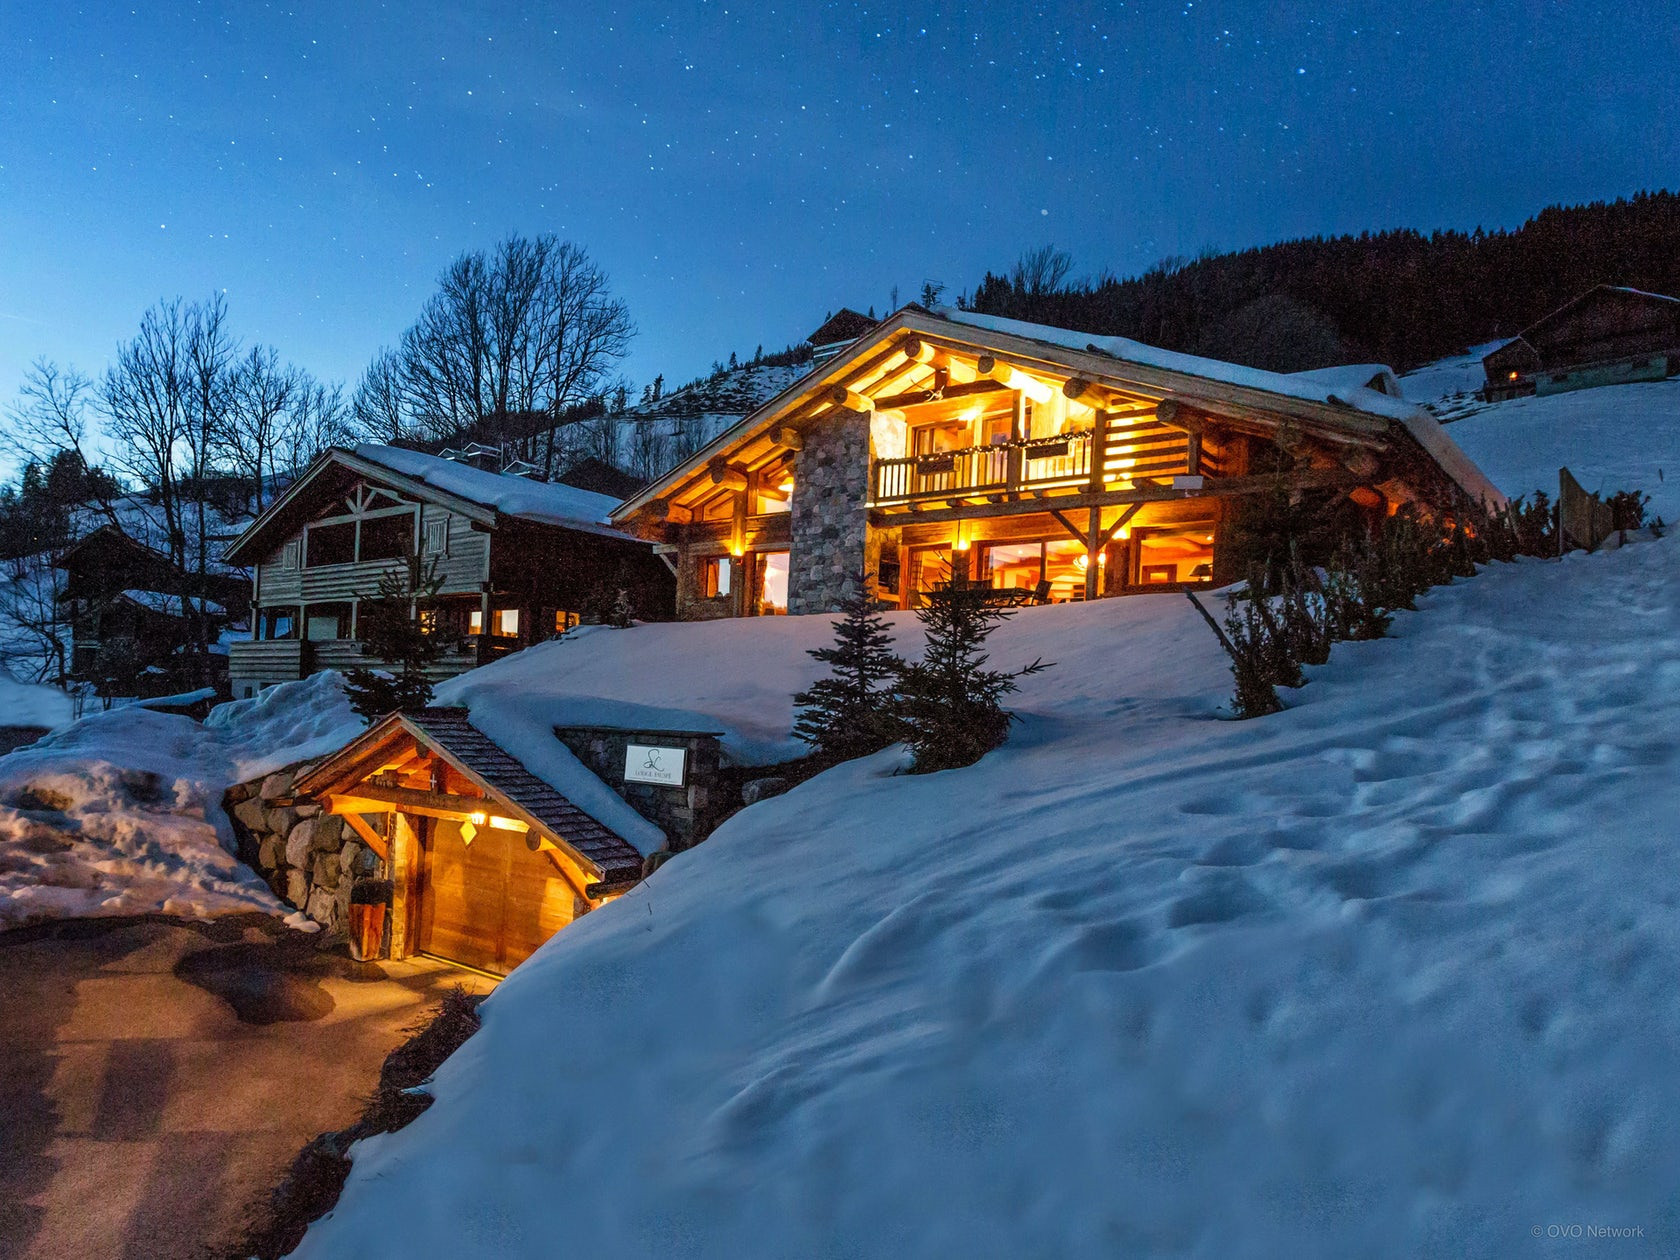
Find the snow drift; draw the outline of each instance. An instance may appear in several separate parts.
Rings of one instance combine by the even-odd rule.
[[[232,833],[220,802],[229,784],[341,745],[362,726],[342,697],[336,673],[272,688],[256,699],[220,706],[205,724],[135,706],[90,715],[0,760],[0,929],[54,918],[163,913],[200,918],[247,911],[288,913],[258,877],[232,855]]]

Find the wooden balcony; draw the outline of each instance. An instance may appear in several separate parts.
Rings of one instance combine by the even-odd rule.
[[[874,461],[871,479],[873,508],[973,498],[1007,499],[1024,493],[1037,499],[1154,484],[1179,476],[1218,472],[1216,454],[1193,444],[1189,435],[1150,416],[1129,424],[1114,424],[1108,428],[950,451]]]
[[[229,681],[269,683],[294,680],[327,670],[344,671],[355,667],[388,668],[388,663],[364,655],[356,640],[303,641],[295,639],[236,642],[229,645]],[[443,654],[427,668],[426,675],[436,683],[518,650],[518,642],[503,643],[476,637]]]

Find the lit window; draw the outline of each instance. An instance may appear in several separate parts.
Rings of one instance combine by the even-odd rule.
[[[580,620],[579,614],[563,610],[555,610],[554,633],[560,635],[577,626]]]
[[[755,595],[753,612],[757,615],[783,615],[787,613],[788,578],[790,557],[787,551],[757,552],[753,558],[755,569]]]
[[[437,613],[435,609],[426,608],[418,610],[418,625],[422,634],[431,635],[437,633]]]
[[[703,557],[699,562],[698,579],[697,583],[699,596],[706,599],[726,597],[731,593],[733,562],[731,556]]]
[[[518,609],[499,609],[494,612],[493,635],[501,637],[510,637],[517,636],[519,632],[520,616]]]
[[[468,633],[474,635],[481,634],[483,630],[483,615],[480,609],[469,610],[468,619]]]

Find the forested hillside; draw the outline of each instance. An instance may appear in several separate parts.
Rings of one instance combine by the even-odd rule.
[[[1583,206],[1546,208],[1516,230],[1485,232],[1395,230],[1331,238],[1315,237],[1188,260],[1168,260],[1140,277],[1066,283],[1070,260],[1049,250],[1026,256],[1006,275],[989,274],[959,303],[977,311],[1135,339],[1164,348],[1204,354],[1277,370],[1297,370],[1348,361],[1381,361],[1403,370],[1518,331],[1593,284],[1604,282],[1680,294],[1680,195],[1661,190]]]

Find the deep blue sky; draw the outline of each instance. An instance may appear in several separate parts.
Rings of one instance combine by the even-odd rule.
[[[1025,4],[604,3],[65,5],[0,0],[0,402],[12,398],[26,362],[42,354],[97,372],[154,300],[226,289],[235,327],[326,377],[353,380],[376,347],[399,335],[452,255],[510,232],[552,231],[581,243],[606,267],[642,331],[627,370],[685,380],[729,352],[795,341],[837,305],[885,308],[894,284],[908,301],[927,277],[959,290],[1046,240],[1071,251],[1080,271],[1137,272],[1163,256],[1364,227],[1515,225],[1545,204],[1605,198],[1680,182],[1680,26],[1671,3]]]

